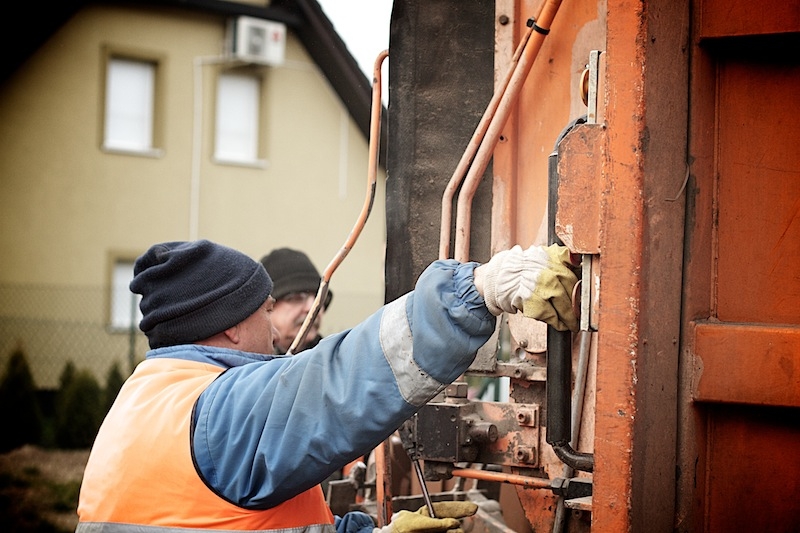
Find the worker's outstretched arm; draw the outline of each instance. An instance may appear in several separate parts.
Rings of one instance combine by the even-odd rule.
[[[366,453],[384,439],[438,392],[466,371],[481,346],[488,340],[495,328],[495,314],[517,299],[513,294],[522,294],[523,304],[537,291],[519,288],[531,270],[539,272],[538,280],[548,279],[554,266],[523,254],[521,271],[516,260],[491,261],[477,272],[481,283],[475,283],[476,264],[447,260],[434,262],[421,276],[414,291],[385,306],[353,329],[325,338],[317,347],[288,357],[230,367],[202,393],[194,412],[193,450],[197,468],[209,487],[243,508],[270,508],[316,485],[345,464]],[[482,293],[490,286],[492,291],[488,307]]]

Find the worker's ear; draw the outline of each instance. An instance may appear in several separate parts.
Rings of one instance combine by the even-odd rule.
[[[223,331],[223,333],[230,342],[234,344],[238,344],[241,339],[239,324],[231,327]]]

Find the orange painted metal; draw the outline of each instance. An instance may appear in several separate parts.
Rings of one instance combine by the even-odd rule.
[[[499,250],[515,245],[545,244],[547,235],[546,220],[548,169],[548,157],[561,130],[572,119],[587,112],[581,98],[579,82],[591,50],[603,49],[605,40],[601,11],[596,2],[562,2],[558,14],[521,91],[518,100],[503,127],[493,155],[492,250]],[[510,24],[497,26],[497,43],[496,72],[505,72],[517,36],[525,32],[525,22],[540,6],[541,2],[533,0],[497,1],[497,17],[506,17]],[[531,529],[535,531],[552,531],[557,500],[551,491],[532,489],[519,486],[516,492]],[[550,477],[561,475],[561,464],[551,451],[542,450],[542,462]],[[526,351],[544,343],[543,334],[541,341],[526,339]],[[512,390],[528,389],[527,384],[512,379]]]
[[[707,419],[708,443],[703,451],[706,458],[706,468],[697,474],[703,478],[706,492],[696,494],[697,499],[702,502],[702,524],[693,531],[719,532],[736,531],[797,531],[800,520],[800,478],[797,474],[800,469],[800,412],[796,409],[771,408],[725,404],[715,406],[713,415]]]
[[[694,210],[689,231],[685,298],[687,371],[684,385],[691,385],[686,402],[678,467],[689,473],[679,485],[677,523],[692,531],[792,531],[800,521],[800,504],[780,494],[798,494],[800,434],[800,278],[791,274],[800,260],[800,157],[796,148],[800,139],[800,125],[785,118],[800,112],[795,90],[800,80],[800,63],[771,40],[758,41],[763,48],[755,55],[739,46],[741,36],[800,31],[800,8],[793,2],[768,1],[757,6],[743,1],[704,0],[695,5],[696,38],[712,46],[696,48],[693,61],[691,144]]]
[[[584,124],[576,126],[560,143],[558,168],[559,176],[558,207],[556,219],[556,233],[572,252],[583,254],[600,254],[600,233],[603,177],[602,172],[602,157],[606,130],[604,126]]]
[[[580,79],[591,50],[605,48],[605,32],[597,2],[563,2],[552,26],[552,32],[542,45],[537,62],[533,65],[514,109],[505,125],[494,151],[493,172],[492,247],[496,251],[515,245],[545,244],[547,235],[546,220],[548,157],[561,130],[572,119],[587,112],[580,95]],[[498,27],[498,47],[500,51],[508,48],[507,41],[524,30],[526,21],[542,2],[534,0],[520,0],[515,2],[502,2],[504,8],[497,13],[508,16],[516,28]],[[498,55],[495,68],[503,73],[509,58]]]
[[[772,1],[767,5],[762,4],[758,6],[749,0],[703,0],[700,4],[700,34],[701,38],[796,32],[800,24],[800,3],[793,1]]]
[[[596,254],[595,270],[602,280],[597,356],[592,532],[638,531],[656,523],[685,531],[726,531],[748,524],[755,530],[765,523],[790,531],[800,520],[800,504],[752,488],[756,478],[788,494],[797,494],[800,388],[800,279],[794,274],[800,261],[800,170],[797,147],[800,140],[797,91],[800,75],[796,57],[765,53],[741,57],[741,46],[714,57],[703,44],[713,37],[715,49],[725,49],[726,42],[716,38],[800,31],[800,9],[796,3],[771,0],[757,8],[742,0],[709,0],[681,3],[607,0],[601,16],[592,2],[565,3],[536,64],[494,150],[492,248],[544,241],[547,157],[561,128],[579,113],[573,97],[579,86],[564,75],[563,59],[581,57],[581,46],[605,50],[605,132],[586,131],[564,141],[558,220],[560,235],[574,247]],[[534,530],[548,530],[546,491],[518,490],[518,495]],[[511,18],[519,29],[531,2],[519,1]],[[500,50],[508,50],[509,28],[498,30]],[[666,435],[671,444],[652,448],[658,434]],[[593,20],[602,39],[586,39]],[[644,494],[656,486],[665,503]],[[686,221],[686,258],[681,258]],[[583,70],[571,65],[573,78]],[[691,114],[684,98],[690,92]],[[652,427],[673,424],[662,432]]]
[[[456,224],[455,259],[462,261],[469,261],[470,227],[472,200],[482,177],[493,155],[494,149],[501,137],[503,129],[509,116],[515,108],[516,101],[550,30],[561,4],[561,0],[545,0],[535,24],[541,29],[532,33],[527,42],[495,112],[488,126],[484,139],[477,151],[473,162],[464,180],[457,202]]]
[[[694,400],[700,401],[800,407],[800,342],[800,328],[756,325],[750,324],[731,324],[711,322],[694,324]]]
[[[797,154],[800,141],[800,122],[788,118],[800,108],[796,102],[800,78],[800,64],[790,64],[773,61],[756,63],[750,60],[724,59],[718,64],[718,119],[716,234],[717,259],[716,314],[720,321],[774,324],[800,324],[800,276],[796,275],[800,249],[800,167]]]
[[[595,466],[592,512],[592,528],[597,531],[630,531],[634,464],[634,422],[636,415],[636,362],[639,354],[642,287],[640,280],[643,252],[645,216],[642,201],[644,182],[644,153],[640,145],[646,123],[643,90],[642,70],[629,68],[631,64],[646,65],[645,50],[638,45],[646,40],[646,26],[642,25],[638,8],[621,2],[609,2],[606,56],[607,91],[608,97],[605,113],[608,124],[606,154],[603,160],[603,182],[600,272],[603,286],[599,304],[602,318],[598,340],[598,359],[594,454]]]
[[[391,468],[388,466],[391,462],[388,456],[390,448],[385,440],[375,448],[376,481],[377,521],[377,526],[381,528],[389,524],[392,516]]]

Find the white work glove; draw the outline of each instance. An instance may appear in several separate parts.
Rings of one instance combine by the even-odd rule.
[[[570,252],[566,247],[554,245],[548,247],[532,246],[525,250],[518,245],[508,250],[500,252],[493,256],[489,262],[481,266],[483,279],[483,294],[487,307],[492,314],[499,315],[503,312],[512,314],[522,311],[524,316],[542,321],[561,331],[578,330],[578,323],[572,307],[572,291],[578,279],[570,268]]]

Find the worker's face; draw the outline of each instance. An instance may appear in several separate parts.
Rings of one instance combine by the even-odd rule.
[[[287,295],[276,301],[272,317],[273,323],[278,333],[274,341],[275,348],[282,353],[286,352],[299,332],[306,317],[312,308],[316,294],[312,292],[295,292]],[[304,344],[298,347],[296,353],[305,348],[308,342],[312,340],[318,335],[324,311],[321,307],[316,318],[306,335]]]
[[[273,316],[275,305],[275,300],[269,296],[259,309],[238,325],[240,337],[241,341],[237,348],[244,351],[263,354],[274,354],[274,349],[273,342],[278,333],[273,323]]]

